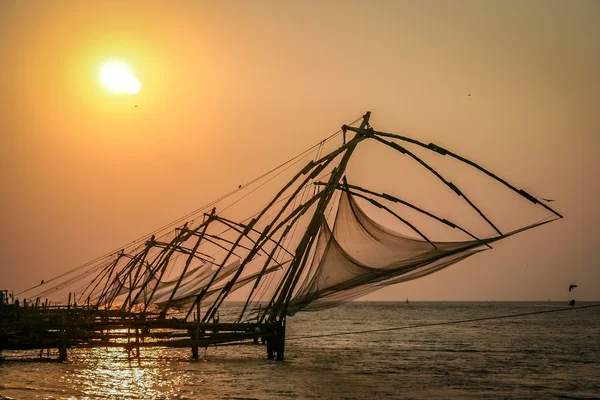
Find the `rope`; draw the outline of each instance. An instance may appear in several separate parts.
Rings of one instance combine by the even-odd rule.
[[[131,243],[134,243],[151,235],[159,232],[185,220],[198,213],[218,203],[228,197],[234,194],[248,186],[258,181],[299,158],[311,152],[322,144],[331,140],[342,132],[341,128],[321,141],[276,167],[246,183],[241,185],[241,187],[231,191],[217,199],[212,201],[166,225],[142,237]],[[362,117],[351,122],[349,125],[352,125],[361,119]]]
[[[279,176],[298,163],[304,160],[306,156],[299,159],[294,162],[288,166],[259,185],[229,205],[224,208],[219,210],[220,214],[221,213],[232,207],[250,195],[259,189]]]
[[[267,278],[262,280],[257,289],[252,295],[248,304],[252,304],[255,298],[261,299],[265,292],[269,288],[275,274],[270,274]],[[281,254],[281,248],[284,248],[290,244],[298,226],[298,223],[295,223],[291,233],[292,234],[282,240],[281,247],[277,249],[273,259],[277,260]],[[312,178],[301,190],[302,194],[298,193],[300,196],[295,197],[291,205],[291,210],[295,209],[298,197],[301,197],[300,204],[305,202],[309,189],[314,180]],[[314,159],[315,161],[321,158],[326,140],[323,140],[320,144]],[[253,308],[249,312],[250,315],[253,311],[257,311],[260,301],[257,301]],[[240,315],[240,319],[244,316]],[[313,193],[314,196],[317,193]],[[258,279],[262,278],[262,276]]]
[[[171,222],[158,228],[147,234],[140,237],[125,245],[67,271],[59,276],[52,278],[43,283],[52,282],[104,259],[116,255],[120,250],[129,249],[139,242],[149,238],[152,234],[157,234],[173,226],[190,218],[227,198],[250,185],[262,179],[283,167],[293,162],[311,152],[315,149],[320,147],[325,143],[342,133],[342,130],[340,129],[302,152],[276,167],[244,184],[240,187],[230,192]],[[18,292],[15,296],[21,295],[43,285],[39,284]],[[363,117],[360,117],[348,124],[353,125]]]
[[[585,306],[573,307],[539,311],[488,317],[477,318],[464,320],[452,321],[437,323],[422,324],[378,329],[358,331],[350,331],[333,333],[307,336],[293,336],[286,339],[287,340],[309,339],[314,338],[338,336],[372,333],[384,332],[418,328],[451,325],[483,321],[504,319],[528,316],[551,313],[555,313],[569,311],[600,307],[600,304],[594,304]]]

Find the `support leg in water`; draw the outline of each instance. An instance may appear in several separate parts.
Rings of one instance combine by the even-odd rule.
[[[276,346],[276,351],[275,349],[276,355],[276,360],[278,361],[282,361],[284,360],[285,340],[285,336],[284,334],[282,335],[277,337]]]
[[[274,358],[279,361],[284,361],[285,339],[285,319],[277,329],[276,335],[267,339],[267,349],[270,360]],[[270,350],[269,349],[269,343],[271,343]]]
[[[273,337],[267,337],[266,340],[267,358],[269,359],[273,359],[274,357],[273,343],[274,339]]]
[[[196,360],[199,359],[199,348],[197,344],[192,345],[192,359]],[[198,336],[198,330],[194,328],[190,328],[190,331],[189,331],[192,341],[196,341],[199,339]]]

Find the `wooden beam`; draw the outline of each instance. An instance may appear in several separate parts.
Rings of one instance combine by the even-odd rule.
[[[373,136],[374,139],[388,146],[401,153],[409,156],[415,160],[440,180],[447,186],[455,192],[458,196],[463,198],[497,233],[501,236],[503,236],[502,232],[496,227],[474,203],[454,184],[448,181],[439,173],[416,155],[405,148],[393,142],[388,141],[377,136]]]
[[[198,238],[194,246],[187,259],[183,270],[177,282],[175,287],[172,292],[166,304],[161,312],[160,317],[163,318],[165,317],[171,303],[176,294],[176,293],[191,262],[194,257],[194,255],[201,243],[204,235],[209,225],[213,220],[215,209],[213,208],[211,215],[207,219],[203,225],[202,232]],[[192,232],[196,233],[198,231],[199,227]]]

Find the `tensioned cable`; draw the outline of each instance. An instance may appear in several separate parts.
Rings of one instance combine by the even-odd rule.
[[[154,233],[159,232],[184,220],[210,207],[228,197],[234,194],[240,190],[250,185],[299,158],[312,151],[323,143],[329,141],[342,132],[342,128],[323,140],[307,149],[294,157],[256,178],[238,188],[203,206],[158,229],[149,234],[143,236],[132,243],[134,243]],[[361,117],[348,124],[351,125],[362,119]]]
[[[322,148],[323,145],[341,132],[341,130],[331,135],[311,148],[284,163],[241,187],[244,188],[261,179],[287,164],[293,161],[294,162],[276,175],[254,189],[248,194],[243,197],[245,197],[284,172],[300,161],[316,147]],[[156,230],[151,233],[122,247],[127,248],[135,244],[144,238],[159,232],[184,220],[195,213],[203,210],[233,194],[241,189],[239,188],[234,191],[214,201],[192,213]],[[93,264],[94,262],[110,256],[114,256],[116,252],[111,252],[97,258],[79,266],[60,275],[44,282],[45,285],[62,277],[67,276],[76,271]],[[41,284],[15,294],[20,295],[43,285]],[[163,238],[170,234],[170,232],[166,232],[157,238]],[[260,213],[259,211],[243,221],[247,220]],[[292,196],[288,196],[279,201],[281,201],[286,199]],[[229,228],[224,231],[221,234],[229,230]],[[328,174],[324,174],[320,179]],[[228,208],[234,204],[225,207]],[[135,252],[139,247],[134,249]],[[358,119],[352,122],[355,123]]]
[[[138,242],[181,222],[221,201],[250,185],[258,181],[290,163],[312,151],[316,148],[331,140],[342,132],[342,128],[334,133],[297,155],[283,163],[236,189],[210,202],[170,223],[163,226],[129,243],[74,268],[62,274],[47,281],[46,283],[53,281],[92,264],[103,259],[114,255],[122,249],[130,247]],[[17,293],[15,296],[25,293],[42,285],[36,285],[27,289]],[[363,118],[359,117],[347,125],[352,125]]]
[[[427,327],[450,325],[483,321],[503,319],[514,318],[543,314],[563,312],[600,307],[600,303],[592,305],[546,310],[523,313],[486,317],[462,320],[437,323],[421,324],[387,328],[358,331],[351,331],[305,336],[293,336],[285,339],[288,340],[294,340],[316,338],[325,337],[340,336],[361,334],[394,331]]]
[[[282,174],[295,165],[304,159],[306,156],[300,159],[299,159],[274,175],[267,180],[263,182],[255,188],[250,191],[235,201],[231,204],[220,210],[218,211],[221,213],[232,207],[253,193]]]
[[[296,160],[287,166],[282,170],[255,188],[249,193],[245,195],[240,199],[237,200],[232,204],[226,207],[223,211],[229,208],[247,196],[274,179],[278,176],[306,158],[309,153],[307,153],[302,156],[302,155],[296,157]],[[318,144],[317,154],[320,154],[322,150],[324,143],[329,139],[325,139]],[[302,189],[303,193],[307,191],[309,185],[308,185]],[[219,234],[225,233],[232,228],[228,228]],[[286,198],[282,199],[277,203],[281,201],[292,196],[287,196]],[[162,235],[163,236],[170,234],[168,232]],[[330,136],[331,139],[334,135]],[[179,255],[175,257],[176,259]],[[324,174],[324,176],[328,174]],[[248,217],[248,219],[252,217]]]
[[[269,276],[261,282],[257,290],[253,292],[248,301],[248,304],[252,304],[255,298],[261,299],[264,294],[270,285],[275,274],[269,274]],[[282,246],[278,249],[277,249],[273,259],[278,259],[281,253],[281,247],[286,247],[286,240],[288,246],[291,242],[293,237],[299,224],[295,223],[291,233],[288,237],[283,239]],[[302,204],[305,202],[308,189],[314,181],[314,179],[306,183],[306,186],[300,190],[303,192],[300,197],[300,203]],[[315,160],[319,160],[321,158],[325,142],[324,140],[320,145],[315,156]],[[291,206],[292,211],[296,206],[297,197],[295,197]],[[250,312],[254,311],[256,307],[254,307]],[[257,301],[256,306],[261,302]],[[242,315],[240,315],[240,319],[244,316]],[[283,171],[278,174],[279,176]],[[262,278],[262,276],[258,279]]]
[[[229,227],[222,231],[218,234],[219,236],[224,234],[232,229],[233,228]],[[248,217],[241,222],[243,222],[259,214],[261,212],[258,212]],[[292,196],[290,195],[279,200],[276,204],[281,202],[284,201],[290,197]],[[301,191],[306,192],[308,188],[309,190],[309,185],[306,185]],[[173,258],[171,260],[176,259],[182,254],[179,254]],[[323,177],[327,175],[327,173],[319,177],[318,179],[322,179]],[[213,254],[217,254],[223,251],[224,250],[220,250]],[[292,166],[288,166],[284,171],[290,168]],[[274,176],[277,177],[281,172]],[[270,274],[271,279],[272,278],[273,274]],[[269,179],[269,181],[274,178],[274,177]],[[291,165],[294,165],[298,162],[295,162],[295,163]],[[161,235],[164,236],[166,235]]]

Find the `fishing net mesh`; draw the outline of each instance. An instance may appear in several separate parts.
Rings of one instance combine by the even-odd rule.
[[[288,314],[292,315],[300,310],[318,310],[335,306],[342,302],[357,298],[391,284],[412,280],[438,271],[485,249],[480,241],[444,242],[430,242],[413,238],[394,232],[371,219],[361,208],[353,197],[344,191],[340,197],[339,205],[332,230],[323,218],[312,261],[303,281],[288,308]]]

